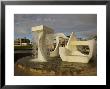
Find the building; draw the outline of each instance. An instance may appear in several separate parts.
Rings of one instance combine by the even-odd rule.
[[[15,40],[14,41],[14,46],[26,46],[31,45],[31,43],[29,39],[25,38],[19,38]]]

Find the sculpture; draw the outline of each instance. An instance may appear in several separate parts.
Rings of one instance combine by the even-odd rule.
[[[46,39],[46,34],[50,34],[54,32],[53,31],[52,29],[42,25],[38,26],[32,27],[32,32],[36,32],[36,35],[38,35],[38,58],[33,59],[32,61],[41,62],[47,62],[48,58],[49,60],[49,55],[46,45],[46,41],[45,37]],[[36,39],[36,41],[37,41],[37,40]]]
[[[91,58],[92,58],[95,44],[95,40],[94,39],[86,41],[77,41],[77,40],[74,34],[72,33],[71,37],[70,38],[66,47],[59,47],[59,53],[62,60],[62,61],[73,62],[88,63]],[[87,55],[84,54],[77,50],[76,45],[88,45],[88,46],[90,50],[89,54]]]
[[[66,46],[64,47],[59,47],[59,37],[61,37],[65,39],[68,39],[68,37],[67,37],[62,33],[60,33],[54,34],[54,31],[52,29],[42,25],[38,26],[32,27],[32,32],[33,32],[37,33],[35,34],[38,35],[38,40],[35,41],[38,41],[38,57],[34,57],[36,58],[31,60],[31,61],[42,62],[46,62],[52,57],[56,57],[60,55],[60,56],[63,62],[64,61],[71,62],[75,62],[88,63],[91,58],[92,58],[95,44],[95,40],[94,39],[86,41],[78,41],[74,33],[72,32],[71,36],[70,37]],[[90,50],[89,54],[87,55],[84,54],[79,51],[78,52],[77,45],[88,45]],[[54,38],[55,40],[56,38],[56,46],[54,50],[52,52],[48,51],[47,43],[48,43],[49,40],[51,44]],[[47,39],[47,37],[48,38],[48,42]]]
[[[54,51],[50,52],[50,57],[58,57],[59,55],[59,38],[61,37],[67,39],[69,38],[67,37],[62,33],[56,33],[58,34],[54,34],[56,41],[56,46]]]

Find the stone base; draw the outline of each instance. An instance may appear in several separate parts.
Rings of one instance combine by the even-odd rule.
[[[15,63],[15,68],[14,75],[17,76],[96,76],[97,74],[97,67],[96,69],[97,65],[95,64],[93,63],[95,62],[91,62],[87,64],[79,63],[66,62],[62,62],[60,58],[51,58],[53,59],[47,62],[36,62],[31,60],[34,58],[30,57],[26,57],[24,58],[23,58],[19,60]]]

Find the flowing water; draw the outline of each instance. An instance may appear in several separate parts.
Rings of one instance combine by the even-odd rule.
[[[33,45],[32,50],[32,56],[36,59],[38,56],[37,57],[38,53],[38,45],[37,47],[38,43],[38,40],[37,42],[38,38],[37,32],[33,32],[32,35],[33,33],[32,45]]]

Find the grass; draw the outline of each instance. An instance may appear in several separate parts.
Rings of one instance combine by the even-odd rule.
[[[14,46],[14,47],[15,50],[20,49],[18,50],[27,49],[32,49],[33,46]]]

